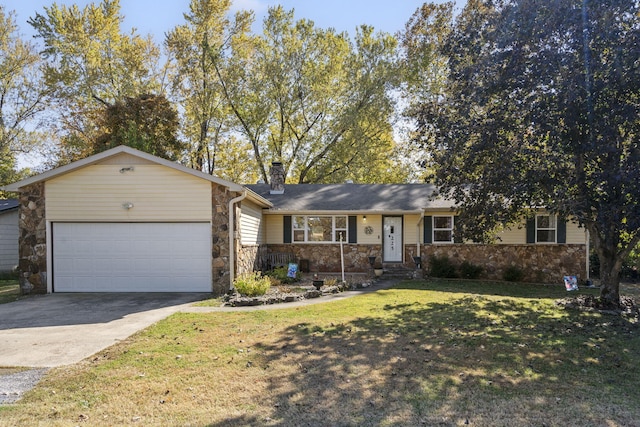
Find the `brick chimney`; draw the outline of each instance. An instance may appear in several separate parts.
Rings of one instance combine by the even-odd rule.
[[[273,162],[270,171],[270,194],[284,194],[284,190],[285,174],[283,164],[280,162]]]

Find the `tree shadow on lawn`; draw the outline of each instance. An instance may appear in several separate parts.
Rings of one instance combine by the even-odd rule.
[[[247,414],[215,425],[304,425],[309,426],[390,425],[546,425],[627,425],[640,415],[637,385],[640,342],[638,326],[619,317],[566,311],[548,306],[549,302],[491,298],[474,295],[439,303],[390,303],[370,316],[342,324],[300,323],[286,329],[278,342],[257,345],[262,352],[255,364],[264,370],[283,370],[268,376],[270,395],[257,398],[263,406],[274,408],[266,419]],[[604,411],[595,403],[604,399],[613,405]]]
[[[567,291],[563,283],[553,284],[525,283],[519,282],[470,280],[458,279],[434,279],[436,280],[414,281],[405,281],[400,283],[395,286],[396,289],[421,289],[442,292],[500,296],[519,298],[561,298],[574,296],[578,294],[595,295],[599,295],[600,291],[599,287],[581,287],[576,291]]]

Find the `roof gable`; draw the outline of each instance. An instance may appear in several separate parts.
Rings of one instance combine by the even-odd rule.
[[[5,191],[19,191],[20,188],[40,182],[46,181],[91,165],[106,163],[106,164],[113,163],[117,158],[124,154],[146,161],[151,164],[159,164],[215,183],[229,188],[233,191],[242,191],[242,186],[204,173],[182,165],[141,151],[127,146],[122,145],[111,149],[45,172],[9,185],[5,187]]]
[[[14,199],[0,199],[0,213],[2,213],[10,211],[18,208],[19,204],[18,200]]]
[[[88,166],[99,164],[122,164],[124,167],[134,159],[142,164],[158,164],[196,177],[225,187],[232,191],[239,192],[244,192],[247,188],[240,185],[205,173],[182,165],[144,152],[127,146],[122,145],[88,157],[66,165],[45,172],[3,187],[5,191],[19,192],[21,188],[37,183],[46,181],[78,170]],[[271,205],[268,201],[252,192],[250,193],[251,198],[266,206]]]

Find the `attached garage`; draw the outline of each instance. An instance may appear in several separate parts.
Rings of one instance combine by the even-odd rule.
[[[82,292],[203,292],[221,295],[229,290],[237,268],[236,255],[240,242],[240,219],[243,200],[259,212],[272,204],[245,187],[126,146],[120,146],[15,183],[3,189],[19,192],[20,230],[19,264],[21,293]]]
[[[53,241],[53,292],[211,292],[211,266],[210,223],[54,223],[52,227]]]

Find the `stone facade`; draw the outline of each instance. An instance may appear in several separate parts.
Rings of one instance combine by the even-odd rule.
[[[45,188],[44,183],[38,183],[25,188],[19,195],[19,226],[20,230],[19,247],[19,262],[18,266],[21,294],[42,294],[47,293],[47,256],[46,233],[45,200]]]
[[[269,252],[278,252],[293,253],[296,260],[309,260],[309,264],[310,272],[337,272],[341,271],[340,244],[319,244],[289,245],[290,244],[274,245],[269,244]],[[371,270],[368,256],[377,256],[380,261],[381,245],[368,245],[344,244],[343,247],[345,272],[367,272]]]
[[[236,275],[238,276],[242,274],[260,270],[260,253],[261,247],[258,245],[239,245],[236,260]]]
[[[511,266],[517,266],[525,273],[524,281],[547,283],[561,283],[563,275],[576,275],[584,278],[586,270],[586,245],[569,244],[561,245],[510,245],[502,244],[490,245],[468,244],[453,244],[451,245],[422,245],[420,250],[423,269],[427,275],[429,271],[429,258],[433,255],[440,257],[446,256],[458,267],[464,260],[483,267],[482,279],[501,280],[505,269]],[[310,272],[340,272],[340,246],[333,244],[308,244],[300,245],[282,244],[280,245],[268,245],[269,252],[279,252],[292,253],[297,260],[307,259],[310,263]],[[370,272],[369,256],[376,256],[380,262],[382,249],[380,245],[368,245],[344,244],[345,272]],[[385,268],[394,267],[403,267],[409,269],[415,269],[413,257],[417,252],[416,245],[405,245],[405,263],[401,265],[397,264],[385,264]]]
[[[543,283],[561,283],[563,275],[575,275],[581,278],[585,278],[586,272],[586,246],[578,244],[546,245],[528,245],[524,244],[516,245],[497,244],[493,245],[473,244],[456,244],[452,245],[423,245],[421,252],[423,267],[428,272],[428,259],[433,255],[440,257],[447,256],[456,267],[466,261],[483,268],[482,278],[497,280],[502,280],[504,270],[511,266],[516,266],[524,272],[524,281]],[[415,252],[416,248],[408,248],[404,251],[412,250]]]
[[[234,192],[229,192],[226,187],[220,185],[212,184],[212,287],[212,291],[214,295],[221,295],[227,292],[230,288],[229,227],[229,213],[228,208],[230,200],[240,195]],[[239,216],[236,210],[235,220],[237,224]],[[235,247],[238,247],[237,240]]]

